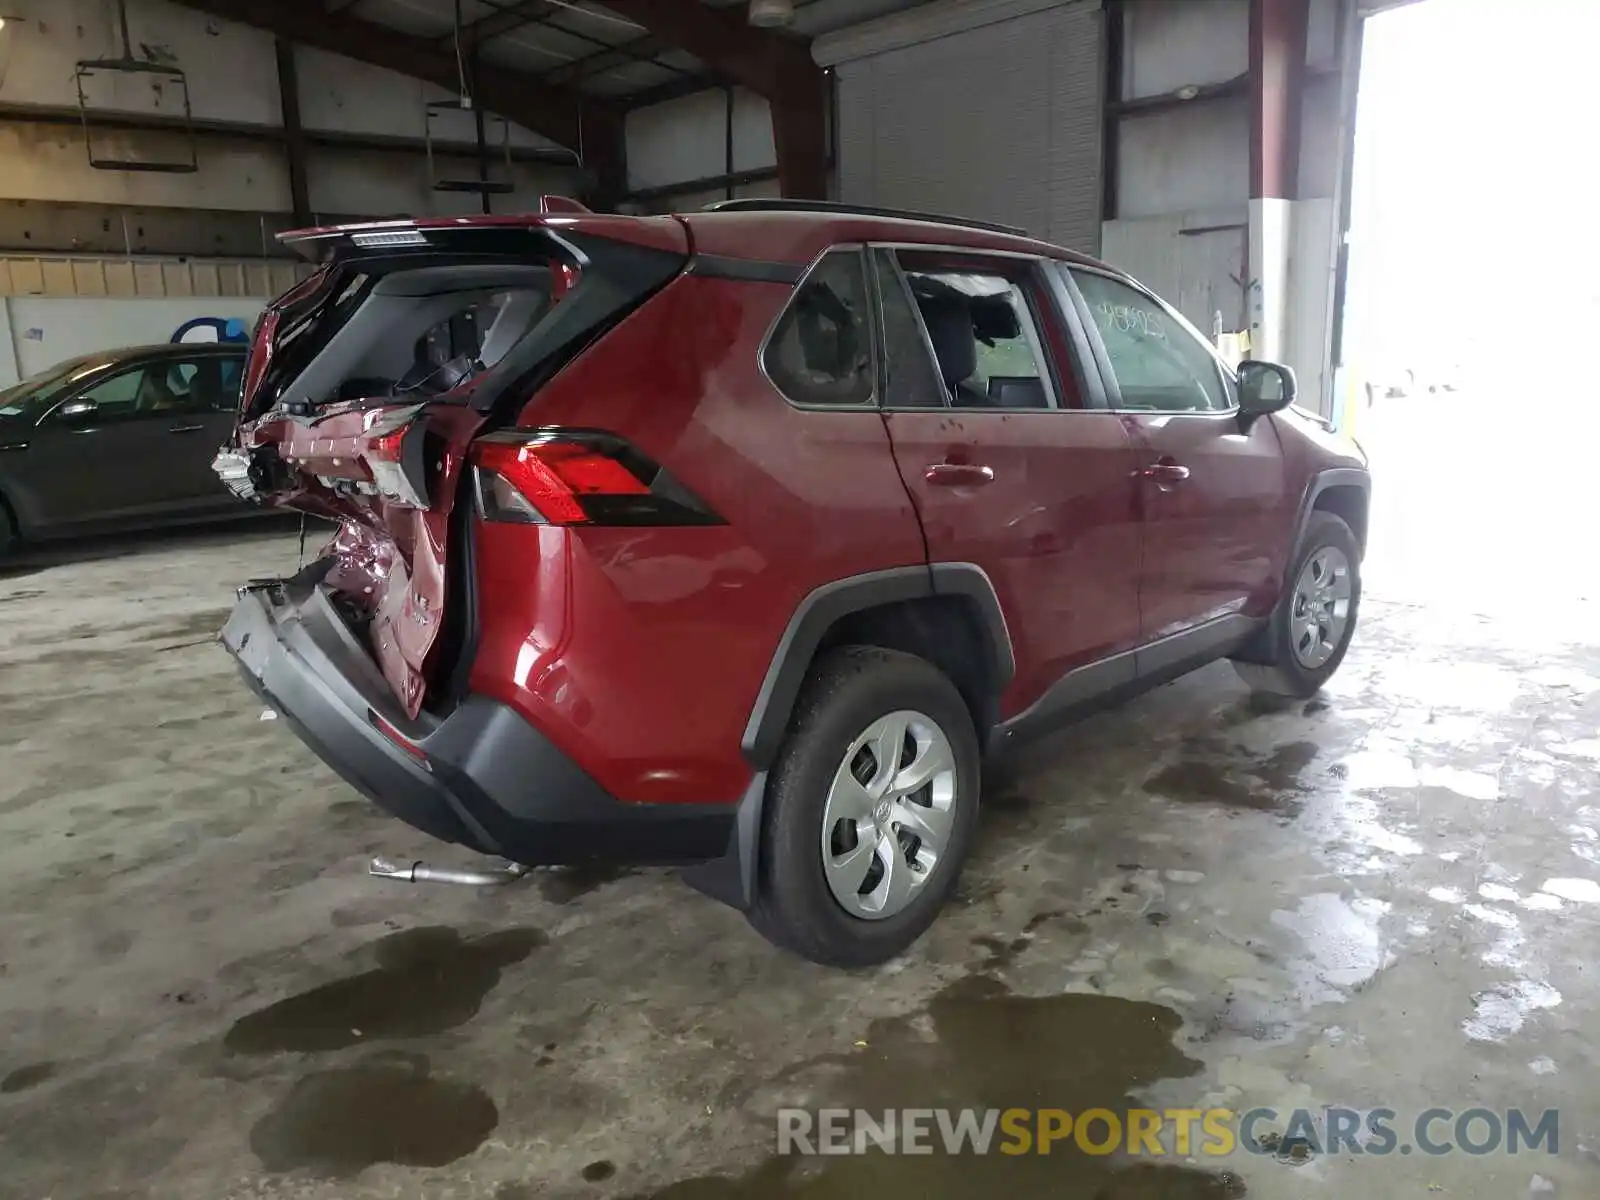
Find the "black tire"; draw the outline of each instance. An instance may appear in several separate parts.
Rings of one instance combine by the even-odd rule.
[[[20,537],[15,520],[3,496],[0,496],[0,562],[4,561],[20,548]]]
[[[1339,668],[1358,623],[1361,588],[1360,548],[1350,528],[1339,516],[1327,511],[1314,511],[1287,573],[1284,591],[1259,648],[1252,646],[1251,661],[1234,660],[1235,669],[1252,691],[1276,696],[1305,699],[1315,694]],[[1331,546],[1341,550],[1350,566],[1351,590],[1348,617],[1342,637],[1328,660],[1316,669],[1309,669],[1297,659],[1291,644],[1291,623],[1294,588],[1308,560],[1321,549]]]
[[[770,941],[812,961],[829,966],[858,967],[881,964],[906,950],[932,924],[953,890],[972,844],[978,813],[981,754],[970,714],[956,686],[932,664],[916,656],[876,647],[856,646],[835,649],[813,666],[770,779],[763,813],[758,894],[749,920]],[[877,719],[899,710],[913,710],[933,720],[949,741],[953,754],[956,792],[949,841],[927,880],[901,911],[878,920],[850,914],[836,899],[825,877],[821,840],[829,789],[850,745]]]

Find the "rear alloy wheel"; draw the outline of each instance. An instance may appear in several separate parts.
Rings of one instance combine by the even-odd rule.
[[[816,665],[798,704],[794,723],[772,773],[763,816],[760,889],[752,921],[772,941],[814,961],[840,967],[882,963],[907,949],[932,923],[955,885],[972,840],[978,808],[979,758],[977,738],[964,700],[949,679],[922,658],[875,647],[845,647]]]
[[[1279,696],[1305,699],[1320,689],[1341,663],[1354,631],[1361,594],[1359,546],[1348,525],[1333,512],[1319,511],[1312,514],[1289,577],[1293,582],[1281,599],[1261,644],[1263,655],[1256,661],[1234,661],[1235,668],[1251,690]]]
[[[853,741],[839,767],[827,799],[822,825],[823,868],[833,896],[850,915],[873,921],[892,917],[903,911],[934,874],[949,843],[957,794],[954,752],[944,731],[927,715],[905,709],[877,719]]]

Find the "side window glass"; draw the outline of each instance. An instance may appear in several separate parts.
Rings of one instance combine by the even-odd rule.
[[[772,382],[794,403],[819,406],[857,406],[871,403],[873,396],[871,339],[865,275],[859,250],[830,251],[802,282],[776,326],[763,354],[763,365]]]
[[[224,359],[221,363],[218,408],[228,412],[238,408],[243,378],[245,359],[240,357]]]
[[[1168,312],[1138,290],[1098,273],[1076,271],[1072,274],[1087,303],[1108,354],[1121,393],[1123,409],[1169,412],[1226,411],[1232,406],[1223,386],[1222,374],[1208,349]]]
[[[141,398],[141,410],[154,413],[165,412],[197,413],[215,411],[222,406],[222,361],[214,357],[199,360],[181,361],[149,367]]]
[[[146,368],[136,368],[118,373],[96,384],[73,398],[74,402],[86,402],[95,405],[95,421],[99,423],[132,418],[137,410],[137,402],[146,373]]]
[[[940,382],[919,320],[892,253],[878,249],[874,254],[875,270],[882,311],[883,345],[886,378],[885,407],[894,409],[940,407],[948,404],[948,393]]]
[[[1018,409],[1052,407],[1051,389],[1040,336],[1022,284],[1002,276],[966,270],[921,269],[913,261],[904,263],[911,291],[931,343],[944,389],[953,407]]]

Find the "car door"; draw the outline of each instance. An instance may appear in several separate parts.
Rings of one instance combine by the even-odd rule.
[[[168,428],[169,438],[160,451],[164,470],[170,472],[174,489],[172,504],[197,511],[237,506],[238,501],[222,484],[210,465],[217,449],[229,439],[237,411],[244,355],[210,354],[173,358],[166,364],[166,390],[173,398],[167,410],[173,418]]]
[[[1144,641],[1151,642],[1242,614],[1259,617],[1271,608],[1282,567],[1284,533],[1291,525],[1282,451],[1272,420],[1240,421],[1231,374],[1196,331],[1174,310],[1148,292],[1110,274],[1078,266],[1068,270],[1094,338],[1112,405],[1122,415],[1138,451],[1138,499],[1145,530],[1140,597]]]
[[[25,456],[31,487],[41,498],[42,530],[98,522],[155,518],[182,505],[190,496],[196,482],[173,471],[173,464],[183,460],[176,448],[185,445],[198,456],[204,449],[203,428],[168,386],[169,362],[164,360],[116,369],[67,395],[40,421]]]
[[[922,523],[932,562],[976,563],[987,574],[1002,605],[1016,658],[1016,673],[1000,714],[1008,718],[1037,706],[1068,673],[1133,647],[1141,631],[1137,603],[1141,535],[1134,511],[1133,452],[1128,433],[1115,414],[1090,407],[1088,395],[1099,391],[1081,329],[1064,319],[1064,296],[1036,258],[879,246],[872,251],[880,310],[885,418],[900,471]]]

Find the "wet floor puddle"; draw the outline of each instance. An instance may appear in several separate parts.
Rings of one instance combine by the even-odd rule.
[[[815,1106],[864,1109],[880,1118],[886,1108],[1061,1108],[1075,1113],[1103,1107],[1124,1118],[1136,1105],[1128,1093],[1160,1079],[1191,1076],[1202,1068],[1172,1044],[1182,1018],[1159,1005],[1086,993],[1030,998],[1013,995],[996,979],[976,975],[936,995],[924,1016],[877,1021],[863,1037],[867,1047],[810,1065],[827,1077]],[[1004,1192],[1009,1200],[1068,1197],[1074,1200],[1228,1200],[1245,1194],[1239,1178],[1151,1159],[1135,1162],[1085,1154],[1072,1142],[1057,1142],[1049,1155],[1008,1156],[998,1153],[999,1134],[988,1154],[893,1155],[876,1151],[844,1157],[774,1157],[739,1177],[702,1177],[679,1181],[641,1200],[830,1200],[872,1195],[881,1200],[970,1197]]]
[[[349,1177],[374,1164],[389,1163],[413,1167],[438,1167],[452,1163],[476,1150],[496,1128],[500,1116],[494,1102],[479,1087],[432,1077],[425,1058],[413,1057],[314,1073],[303,1078],[252,1130],[251,1147],[265,1169],[274,1173],[300,1169],[325,1177]]]
[[[235,1023],[223,1040],[226,1050],[245,1055],[336,1050],[375,1039],[428,1036],[458,1027],[474,1017],[490,990],[498,983],[503,969],[524,959],[547,940],[541,930],[511,929],[467,940],[452,929],[431,926],[393,934],[375,943],[378,967],[355,976],[325,984],[247,1015]]]
[[[57,1071],[57,1063],[44,1061],[17,1068],[0,1079],[0,1094],[11,1094],[28,1090],[47,1082],[54,1077]]]
[[[1178,801],[1216,804],[1265,811],[1292,812],[1309,788],[1300,777],[1319,752],[1314,742],[1302,741],[1283,745],[1264,758],[1254,758],[1237,747],[1211,754],[1197,753],[1195,748],[1188,749],[1182,758],[1152,775],[1145,783],[1146,790]]]

